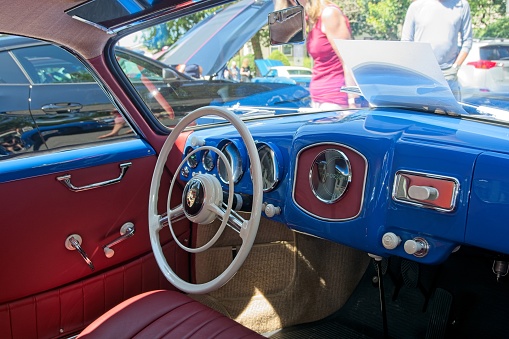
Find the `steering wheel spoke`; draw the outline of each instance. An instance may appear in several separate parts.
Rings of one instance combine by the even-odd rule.
[[[262,179],[260,162],[255,142],[246,126],[238,116],[222,107],[204,107],[190,113],[180,120],[168,137],[161,149],[154,171],[151,184],[149,200],[149,230],[151,243],[156,260],[162,272],[169,282],[182,291],[189,293],[207,293],[224,285],[240,268],[252,248],[261,216],[262,194]],[[229,179],[229,185],[228,204],[223,204],[223,193],[221,184],[216,177],[206,173],[194,176],[187,182],[182,195],[182,204],[172,208],[169,206],[176,180],[182,167],[190,156],[197,152],[208,150],[215,151],[225,164],[229,163],[225,155],[216,148],[204,145],[195,149],[184,157],[176,170],[169,189],[167,207],[167,215],[158,215],[157,208],[161,181],[170,152],[174,146],[180,133],[197,119],[209,115],[219,116],[229,121],[237,130],[244,142],[251,164],[250,168],[253,187],[252,209],[249,220],[244,218],[232,209],[234,184],[231,166],[225,166]],[[167,223],[176,244],[186,251],[192,253],[202,252],[212,247],[227,226],[237,232],[243,240],[235,258],[225,270],[220,275],[208,282],[200,284],[192,284],[180,278],[169,265],[164,256],[159,239],[159,232]],[[221,220],[221,225],[216,233],[209,242],[198,248],[189,248],[182,244],[176,236],[172,225],[185,217],[199,227],[204,227],[216,219]]]
[[[227,226],[236,232],[239,233],[242,238],[244,233],[246,233],[242,231],[247,228],[248,222],[239,214],[232,209],[228,218],[227,219]],[[224,220],[226,213],[227,205],[223,203],[221,207],[215,206],[216,213],[221,220]]]
[[[169,218],[171,223],[175,223],[185,218],[185,216],[184,209],[182,204],[181,204],[176,207],[170,210],[169,213]]]

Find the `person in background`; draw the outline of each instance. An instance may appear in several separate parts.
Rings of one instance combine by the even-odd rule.
[[[232,61],[229,70],[229,78],[234,81],[240,81],[240,71],[236,63],[236,61]]]
[[[243,82],[250,82],[252,77],[251,70],[249,64],[249,60],[248,58],[244,58],[242,62],[242,65],[240,69],[240,81]]]
[[[203,73],[202,67],[196,64],[180,64],[176,66],[177,71],[193,77],[197,79],[202,79],[202,71]]]
[[[124,119],[120,113],[116,110],[114,110],[110,113],[113,115],[114,119],[114,124],[112,129],[109,133],[99,136],[98,139],[102,139],[110,137],[118,136],[121,130],[125,125],[126,123]]]
[[[461,94],[457,74],[458,70],[467,56],[472,46],[472,28],[470,8],[469,3],[465,0],[418,0],[411,3],[407,11],[403,27],[401,41],[411,41],[426,42],[430,43],[444,76],[457,100],[461,100]]]
[[[309,89],[312,101],[311,106],[324,110],[357,107],[356,101],[357,95],[341,92],[341,86],[355,86],[355,82],[349,70],[344,66],[339,52],[333,40],[338,39],[352,39],[349,21],[340,8],[333,3],[326,0],[299,0],[300,4],[304,6],[309,30],[306,43],[307,51],[313,59],[312,76]],[[296,5],[293,0],[276,0],[275,8],[280,9]]]

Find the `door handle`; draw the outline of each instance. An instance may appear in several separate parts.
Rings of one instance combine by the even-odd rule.
[[[116,178],[79,187],[75,186],[71,183],[71,175],[69,174],[55,178],[59,181],[70,190],[74,192],[78,192],[93,189],[110,185],[118,183],[121,181],[128,169],[132,165],[131,161],[127,163],[123,163],[119,165],[120,169],[120,175]]]
[[[84,106],[79,103],[54,103],[50,104],[44,105],[40,109],[46,113],[62,113],[75,112],[79,112],[82,108]]]

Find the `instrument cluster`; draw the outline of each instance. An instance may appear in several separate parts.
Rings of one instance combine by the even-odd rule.
[[[184,153],[184,158],[188,157],[180,172],[182,179],[186,180],[199,173],[209,173],[217,176],[223,184],[227,185],[229,181],[228,172],[226,166],[230,166],[233,174],[233,180],[234,184],[242,184],[251,178],[244,179],[245,173],[249,167],[249,158],[246,150],[242,143],[235,140],[223,139],[215,145],[208,145],[214,148],[199,150],[199,146],[187,146]],[[274,190],[282,179],[284,167],[281,153],[277,147],[271,143],[257,142],[256,144],[261,165],[263,185],[263,192],[269,192]],[[226,157],[228,164],[223,163],[225,162],[218,155],[219,151]]]

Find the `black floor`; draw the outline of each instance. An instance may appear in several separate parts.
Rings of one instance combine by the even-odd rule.
[[[492,268],[495,256],[472,248],[463,248],[439,266],[419,265],[413,262],[396,258],[384,259],[382,268],[387,314],[388,338],[509,338],[509,275],[498,282]],[[345,305],[336,313],[324,320],[286,329],[272,336],[275,339],[298,338],[384,338],[384,333],[378,287],[376,265],[369,266],[359,285]]]

